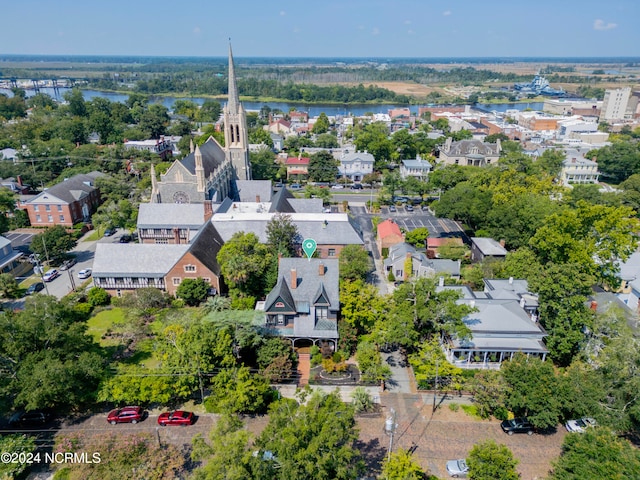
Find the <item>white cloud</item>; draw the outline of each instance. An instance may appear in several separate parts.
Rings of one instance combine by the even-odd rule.
[[[449,16],[453,13],[452,12],[451,10],[447,10],[442,13],[443,16]]]
[[[201,32],[201,30],[199,26],[195,26],[197,27],[194,27],[193,32],[195,35],[199,35]]]
[[[604,20],[600,19],[596,19],[594,22],[593,26],[594,30],[601,30],[601,31],[613,29],[617,27],[617,24],[612,22],[606,23]]]
[[[380,33],[380,32],[379,28],[376,27],[372,29],[371,34],[374,35],[379,35]]]
[[[282,11],[279,12],[280,17],[281,16],[285,16],[286,14],[286,12],[282,10]]]
[[[411,35],[415,34],[415,31],[411,29],[410,28],[407,32],[407,34]]]

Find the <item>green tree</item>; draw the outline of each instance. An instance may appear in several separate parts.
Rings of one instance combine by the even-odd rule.
[[[15,454],[29,454],[35,451],[36,447],[35,442],[35,436],[30,436],[22,434],[12,434],[0,436],[0,451]],[[0,464],[0,478],[8,480],[16,478],[21,478],[21,474],[29,467],[29,463],[25,461],[23,462],[11,462],[4,460]]]
[[[429,230],[425,227],[419,227],[415,229],[408,231],[405,235],[405,242],[415,246],[419,248],[424,248],[426,245],[426,240],[429,235]]]
[[[5,298],[14,298],[19,288],[18,284],[15,278],[12,274],[8,273],[0,274],[0,295]]]
[[[201,278],[186,278],[181,282],[176,291],[176,297],[183,299],[188,306],[196,306],[205,300],[209,293],[211,286],[208,282]]]
[[[111,297],[105,289],[99,287],[95,287],[90,289],[87,293],[87,302],[93,307],[107,305],[110,303]]]
[[[415,159],[417,154],[417,149],[414,136],[406,129],[400,129],[391,136],[391,140],[397,152],[398,160]]]
[[[487,440],[487,441],[474,445],[467,459],[467,463],[469,467],[469,478],[473,480],[518,480],[520,477],[516,469],[518,462],[514,457],[511,451],[506,445],[498,444],[493,440]]]
[[[232,287],[238,288],[242,293],[253,296],[262,296],[265,291],[270,289],[274,285],[266,285],[265,275],[271,264],[273,255],[268,247],[259,243],[259,239],[252,233],[236,232],[231,239],[223,245],[217,256],[225,281]]]
[[[373,285],[364,283],[363,279],[358,279],[351,281],[344,281],[340,283],[341,323],[347,323],[353,326],[359,335],[369,332],[378,319],[384,320],[387,309],[387,304],[385,298],[380,295],[378,289]],[[361,308],[364,304],[368,308]]]
[[[382,470],[378,480],[421,480],[425,478],[425,473],[417,462],[412,457],[411,453],[408,450],[400,449],[391,453],[390,457],[383,462]]]
[[[270,451],[273,455],[274,461],[268,462],[258,458],[255,462],[260,462],[259,473],[255,470],[252,478],[281,480],[299,478],[323,480],[328,479],[343,480],[356,478],[363,470],[363,464],[358,450],[353,446],[358,437],[355,425],[353,406],[342,402],[336,393],[326,394],[314,392],[305,404],[299,405],[294,401],[286,399],[275,402],[269,410],[269,422],[254,444],[261,451]]]
[[[339,148],[339,143],[336,135],[329,133],[324,133],[319,135],[318,135],[315,141],[315,146],[318,148],[330,149],[331,148]]]
[[[323,134],[328,131],[330,127],[330,122],[325,112],[321,112],[313,125],[312,129],[312,133],[317,134]]]
[[[341,251],[339,257],[339,261],[340,279],[352,281],[359,280],[366,280],[367,274],[373,270],[372,262],[367,251],[360,245],[352,244],[344,247]]]
[[[65,100],[68,104],[68,109],[71,114],[75,116],[83,117],[87,116],[87,108],[83,96],[82,91],[78,88],[74,88],[63,95]]]
[[[537,358],[528,358],[522,354],[516,354],[511,361],[504,363],[501,369],[504,379],[508,386],[509,390],[507,402],[508,406],[516,416],[527,417],[533,425],[539,428],[553,427],[557,425],[562,415],[562,400],[557,393],[559,389],[559,381],[555,373],[552,363],[548,361],[543,361]]]
[[[267,224],[266,228],[267,238],[267,243],[279,254],[285,257],[292,257],[296,256],[297,250],[297,245],[301,243],[301,239],[296,226],[291,219],[291,216],[277,212]]]
[[[165,134],[170,120],[166,107],[159,104],[151,104],[143,112],[138,123],[141,128],[149,138],[156,139]]]
[[[339,162],[327,151],[321,151],[311,155],[308,169],[309,179],[316,182],[334,182],[338,175],[338,166]]]
[[[247,367],[224,369],[213,378],[210,396],[205,401],[205,406],[208,412],[223,413],[242,413],[247,414],[264,413],[275,394],[264,376],[252,374]]]
[[[206,99],[198,112],[197,118],[199,121],[210,122],[215,122],[219,119],[222,112],[222,108],[220,102],[216,100]]]
[[[47,228],[44,232],[33,237],[30,248],[32,252],[40,256],[41,261],[49,260],[54,264],[58,264],[66,258],[68,252],[76,246],[77,242],[71,234],[67,233],[63,226],[59,225]]]
[[[561,456],[554,462],[550,480],[579,480],[590,478],[606,480],[640,478],[640,452],[628,440],[620,438],[607,428],[603,427],[589,429],[581,435],[571,434],[566,436],[563,443]]]
[[[277,180],[280,167],[276,162],[276,155],[270,150],[266,149],[262,149],[257,152],[250,152],[250,156],[252,173],[252,178],[258,180]]]

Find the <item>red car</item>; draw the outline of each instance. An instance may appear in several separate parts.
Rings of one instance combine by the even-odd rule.
[[[107,420],[110,424],[114,425],[118,423],[130,423],[135,424],[142,420],[144,411],[141,407],[137,406],[128,406],[120,409],[112,410],[108,415]]]
[[[194,422],[194,415],[192,412],[182,411],[175,411],[171,412],[165,412],[161,414],[158,418],[158,422],[161,426],[174,425],[179,425],[183,426],[192,425]]]

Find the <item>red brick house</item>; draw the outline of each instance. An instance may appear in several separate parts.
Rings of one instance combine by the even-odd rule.
[[[405,241],[404,237],[398,225],[392,219],[388,219],[377,225],[377,244],[380,254],[383,255],[383,251],[387,250],[392,246]]]
[[[100,192],[95,186],[95,179],[105,175],[99,172],[93,172],[86,174],[76,175],[45,190],[23,204],[27,211],[32,226],[52,226],[57,225],[70,226],[83,221],[88,221],[91,215],[101,203]]]

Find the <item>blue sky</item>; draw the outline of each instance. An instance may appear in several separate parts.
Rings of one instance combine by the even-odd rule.
[[[29,0],[13,1],[5,0],[0,3],[0,53],[15,54],[202,56],[225,56],[227,47],[227,38],[231,37],[235,56],[242,57],[480,57],[488,56],[547,57],[640,56],[640,0],[284,0],[220,0],[171,2],[164,0]]]

